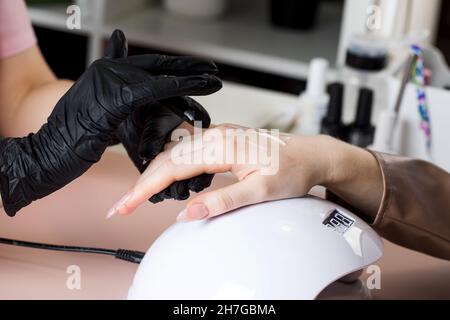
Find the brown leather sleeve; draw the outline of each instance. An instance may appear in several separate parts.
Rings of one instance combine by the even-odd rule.
[[[372,221],[372,227],[383,237],[402,246],[440,258],[450,260],[450,174],[442,169],[425,161],[390,155],[375,152],[371,152],[377,159],[383,176],[384,186],[384,193],[377,216]],[[328,193],[329,200],[338,200],[335,195]]]

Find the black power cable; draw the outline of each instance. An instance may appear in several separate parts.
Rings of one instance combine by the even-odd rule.
[[[121,249],[115,250],[98,248],[84,247],[75,246],[55,245],[39,243],[0,238],[0,244],[22,247],[45,250],[69,252],[85,253],[92,254],[99,254],[113,256],[118,259],[138,264],[141,262],[144,257],[145,253],[144,252],[129,250]]]

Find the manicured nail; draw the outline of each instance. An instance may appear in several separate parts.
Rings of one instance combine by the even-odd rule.
[[[202,220],[208,217],[209,213],[208,209],[204,204],[198,203],[199,204],[195,204],[184,210],[178,215],[177,220],[177,221],[181,222],[185,222],[198,220]]]
[[[119,211],[124,205],[131,197],[133,194],[132,190],[125,195],[109,210],[107,214],[106,219],[110,219],[111,218],[119,212]]]
[[[117,210],[115,207],[112,207],[108,212],[106,216],[107,221],[108,220],[111,219],[115,214],[116,216]]]

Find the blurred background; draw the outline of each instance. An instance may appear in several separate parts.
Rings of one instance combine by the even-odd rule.
[[[88,63],[102,55],[106,39],[116,27],[124,30],[129,40],[131,54],[150,52],[174,54],[191,54],[212,58],[220,65],[221,77],[226,80],[284,92],[297,94],[304,90],[310,60],[319,56],[328,60],[333,68],[343,62],[342,53],[345,40],[353,30],[361,28],[366,17],[362,14],[357,15],[357,10],[363,6],[368,6],[368,0],[202,0],[87,0],[70,1],[65,0],[28,0],[29,12],[38,36],[41,48],[48,62],[59,77],[74,79],[79,77]],[[428,41],[434,44],[443,52],[446,59],[450,60],[450,1],[411,0],[423,2],[430,13],[421,13],[418,18],[406,18],[425,23],[432,33]],[[71,2],[80,6],[82,22],[80,30],[70,30],[66,27],[67,7]]]

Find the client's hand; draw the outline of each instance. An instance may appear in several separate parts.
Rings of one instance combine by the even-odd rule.
[[[302,196],[308,193],[313,186],[323,185],[371,214],[375,215],[383,190],[381,174],[375,159],[369,152],[346,144],[326,136],[305,137],[292,135],[283,135],[277,136],[269,132],[252,130],[231,125],[222,125],[190,137],[184,137],[182,141],[168,145],[166,151],[158,155],[150,165],[132,190],[109,213],[118,212],[124,215],[129,214],[149,197],[157,193],[175,181],[191,178],[204,173],[208,174],[230,172],[237,178],[237,182],[226,187],[197,196],[189,202],[186,209],[179,215],[179,220],[184,221],[198,220],[216,216],[243,206],[265,201]]]
[[[138,107],[132,113],[119,127],[115,134],[118,142],[122,143],[132,161],[140,173],[144,172],[148,165],[163,149],[172,131],[185,122],[192,124],[196,122],[201,124],[203,128],[208,128],[211,122],[208,112],[198,103],[189,97],[179,96],[158,101],[151,104]],[[215,64],[204,60],[190,57],[170,58],[158,55],[157,63],[164,69],[172,74],[180,76],[187,75],[194,75],[215,74],[218,70]],[[152,196],[149,201],[156,203],[168,199],[184,200],[188,198],[191,191],[198,192],[210,186],[213,175],[202,175],[183,181],[175,182],[159,193]],[[128,48],[125,36],[122,32],[116,31],[110,40],[107,49],[107,57],[114,59],[123,59],[128,57]],[[212,91],[220,90],[222,84],[218,81],[212,81],[208,87]]]
[[[61,188],[81,175],[100,159],[104,151],[116,137],[116,133],[121,124],[128,119],[135,110],[143,106],[150,108],[158,101],[178,96],[211,94],[221,87],[221,81],[213,75],[205,74],[181,75],[173,70],[194,65],[206,72],[217,67],[209,62],[186,57],[171,57],[155,55],[144,55],[135,57],[117,58],[105,57],[94,62],[81,77],[60,100],[55,107],[46,124],[36,133],[23,138],[15,138],[5,139],[0,142],[0,185],[3,204],[7,214],[13,216],[23,207]],[[112,40],[123,35],[119,32],[114,32]]]

